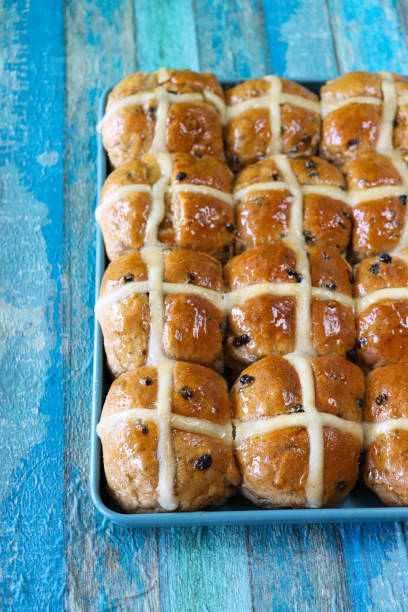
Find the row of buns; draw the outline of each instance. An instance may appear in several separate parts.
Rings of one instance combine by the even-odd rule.
[[[408,229],[406,212],[408,177],[405,161],[404,118],[405,80],[387,73],[346,75],[322,87],[322,102],[304,88],[276,76],[249,80],[224,93],[215,76],[163,69],[151,74],[131,75],[112,90],[101,126],[105,146],[114,169],[106,181],[96,211],[110,263],[105,273],[95,311],[102,327],[108,364],[115,379],[109,392],[97,430],[102,439],[107,486],[113,498],[127,512],[189,510],[219,505],[238,490],[259,505],[266,507],[318,507],[339,504],[355,485],[361,463],[366,483],[388,504],[408,504],[408,378],[402,363],[408,360]],[[363,371],[349,360],[355,360],[367,373],[366,392]],[[234,382],[229,396],[225,379]]]

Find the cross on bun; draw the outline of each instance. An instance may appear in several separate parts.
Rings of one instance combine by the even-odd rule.
[[[211,366],[223,371],[223,355],[224,315],[221,302],[223,282],[221,265],[217,260],[206,254],[184,249],[172,249],[164,252],[163,283],[163,294],[158,298],[163,306],[163,327],[161,337],[162,350],[169,359],[184,360]],[[138,250],[117,259],[108,266],[102,280],[100,295],[96,309],[103,333],[108,365],[115,376],[146,364],[148,356],[151,325],[148,278],[148,265]]]
[[[278,153],[311,155],[316,153],[320,137],[320,106],[317,96],[306,88],[286,79],[275,76],[267,76],[259,79],[251,79],[236,86],[226,92],[227,103],[225,135],[227,161],[233,170],[238,170],[262,158]]]
[[[351,288],[351,269],[348,263],[334,252],[316,247],[309,247],[304,257],[303,250],[285,242],[264,245],[244,252],[229,261],[225,268],[225,280],[229,295],[230,306],[226,347],[226,360],[235,368],[271,354],[283,355],[305,348],[309,353],[324,356],[344,356],[355,347],[355,329]]]
[[[307,244],[332,249],[341,254],[345,253],[349,244],[351,228],[351,215],[345,191],[345,179],[339,170],[327,161],[315,156],[299,156],[289,160],[289,173],[285,172],[284,158],[279,154],[246,167],[235,179],[233,193],[235,205],[237,233],[236,238],[236,252],[287,238],[290,232],[293,219],[297,214],[297,206],[301,207],[302,232]],[[300,192],[300,202],[297,201],[297,192]]]
[[[242,475],[241,492],[256,503],[265,507],[317,507],[338,505],[349,493],[357,481],[362,440],[361,414],[364,392],[364,377],[362,371],[355,365],[341,358],[317,358],[313,359],[292,355],[285,358],[274,356],[267,357],[253,364],[243,371],[232,389],[233,422],[235,427],[235,452]]]
[[[375,492],[386,505],[397,506],[408,505],[408,385],[407,362],[378,368],[367,375],[367,389],[364,413],[365,439],[367,448],[363,469],[364,479],[367,486]]]
[[[372,151],[385,152],[395,148],[408,160],[408,80],[401,76],[385,72],[372,73],[357,70],[327,82],[321,89],[322,111],[322,136],[320,150],[322,156],[341,166],[347,161]]]
[[[125,512],[161,512],[171,510],[189,511],[220,505],[234,493],[240,482],[240,477],[232,452],[231,406],[225,381],[212,370],[196,364],[178,362],[166,373],[155,367],[143,367],[123,374],[114,381],[107,396],[97,430],[102,442],[105,474],[109,493]]]
[[[215,75],[209,73],[199,74],[189,70],[172,70],[160,69],[153,73],[138,72],[127,77],[113,88],[108,97],[105,115],[100,126],[102,133],[104,146],[108,153],[111,164],[115,167],[136,159],[141,159],[145,153],[158,154],[168,152],[183,152],[213,155],[224,159],[222,128],[225,110],[224,93]]]

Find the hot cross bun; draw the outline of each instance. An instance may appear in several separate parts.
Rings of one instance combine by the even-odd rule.
[[[229,303],[228,327],[226,347],[226,358],[231,366],[238,367],[270,354],[284,355],[295,351],[324,356],[343,356],[355,346],[355,329],[351,288],[351,269],[348,263],[336,253],[316,247],[309,247],[306,252],[288,243],[281,242],[261,246],[244,252],[228,262],[225,269],[226,288],[231,292],[227,296]]]
[[[115,167],[133,160],[140,159],[147,153],[158,154],[168,152],[186,152],[211,155],[224,159],[223,147],[222,124],[225,112],[224,93],[215,75],[209,73],[199,74],[189,70],[168,70],[163,68],[153,73],[140,72],[130,75],[114,87],[108,97],[105,115],[101,123],[104,146],[108,153],[111,164]]]
[[[307,89],[289,80],[275,76],[267,76],[259,79],[251,79],[236,86],[226,92],[226,100],[227,104],[225,133],[226,151],[228,162],[233,169],[237,170],[267,156],[278,153],[311,155],[317,152],[320,136],[320,107],[317,96]]]
[[[401,76],[385,72],[372,73],[361,71],[357,71],[346,74],[328,82],[321,88],[322,124],[322,136],[320,150],[322,155],[340,166],[349,160],[372,151],[386,153],[395,148],[408,160],[408,80]]]
[[[102,230],[108,257],[112,260],[125,253],[156,241],[169,246],[176,246],[205,251],[224,261],[232,252],[232,243],[234,235],[233,214],[231,190],[232,173],[224,163],[215,157],[199,156],[187,153],[177,153],[173,155],[148,156],[141,160],[130,162],[113,171],[104,184],[99,205],[95,213]]]
[[[232,390],[233,421],[235,428],[235,452],[242,475],[242,493],[263,507],[317,507],[338,505],[354,487],[358,476],[360,455],[362,444],[361,412],[363,405],[364,375],[356,365],[339,358],[317,358],[313,359],[292,355],[285,358],[273,356],[267,357],[253,364],[241,373]]]
[[[189,511],[220,505],[234,493],[240,482],[240,477],[232,452],[231,406],[225,381],[214,371],[196,364],[179,362],[157,367],[143,367],[123,374],[114,381],[107,396],[97,430],[102,442],[105,474],[109,493],[125,512],[160,512],[172,510]]]
[[[345,253],[349,244],[351,229],[351,213],[345,189],[346,185],[344,177],[336,167],[325,160],[315,156],[301,156],[291,159],[281,155],[275,155],[245,168],[235,179],[233,191],[236,219],[236,252],[287,238],[292,234],[294,239],[299,239],[295,232],[303,233],[303,237],[307,245],[329,248],[341,254]]]
[[[408,363],[403,363],[378,368],[368,374],[366,398],[364,413],[365,441],[367,448],[363,470],[365,483],[376,493],[385,504],[393,506],[399,506],[408,505]]]
[[[108,365],[115,376],[146,364],[149,354],[152,350],[151,310],[163,309],[155,323],[155,330],[159,335],[162,351],[167,358],[194,362],[212,366],[221,371],[223,367],[223,351],[224,317],[222,301],[223,280],[221,265],[217,260],[204,253],[182,249],[172,249],[158,255],[157,265],[161,265],[159,282],[164,284],[157,294],[151,275],[149,284],[149,257],[152,253],[135,251],[119,258],[110,264],[104,274],[96,310],[102,329]]]

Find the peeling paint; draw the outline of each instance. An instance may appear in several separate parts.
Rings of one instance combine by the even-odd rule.
[[[44,167],[50,167],[55,165],[59,162],[60,156],[58,152],[59,151],[44,151],[44,152],[38,155],[37,155],[36,159],[39,164]]]
[[[45,439],[48,417],[40,413],[38,409],[45,391],[45,385],[50,353],[54,346],[55,340],[46,305],[55,299],[55,282],[50,279],[50,268],[47,258],[46,245],[40,229],[49,223],[47,207],[36,200],[24,185],[18,168],[12,164],[6,164],[2,169],[0,184],[2,203],[0,210],[0,236],[14,236],[11,241],[0,240],[0,259],[8,262],[7,273],[3,270],[0,305],[0,384],[2,391],[0,402],[1,425],[0,436],[7,443],[0,446],[0,462],[2,466],[2,477],[0,481],[0,501],[10,492],[12,472],[28,457],[30,450]],[[12,211],[4,204],[11,201],[13,205]],[[23,375],[30,371],[29,382]],[[30,390],[27,394],[27,383]]]

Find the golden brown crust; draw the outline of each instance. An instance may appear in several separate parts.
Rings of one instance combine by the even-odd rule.
[[[164,300],[164,321],[162,347],[168,358],[179,360],[186,360],[212,366],[221,371],[223,367],[222,343],[224,331],[224,314],[208,300],[201,296],[182,293],[167,295]],[[106,306],[99,311],[99,318],[104,338],[105,349],[109,366],[112,372],[116,376],[128,370],[142,366],[146,363],[150,329],[150,316],[149,299],[147,294],[131,294],[110,306]],[[222,272],[220,263],[207,254],[182,249],[175,249],[165,254],[164,282],[200,286],[220,292],[223,287]],[[129,283],[147,280],[147,267],[138,251],[121,257],[110,264],[104,274],[101,287],[101,297]]]
[[[263,108],[251,108],[228,120],[225,130],[226,154],[230,165],[235,171],[249,164],[270,154],[270,144],[272,133],[269,107]],[[291,103],[280,103],[281,134],[280,139],[280,151],[284,153],[301,154],[312,154],[316,152],[320,136],[320,118],[319,114]],[[226,92],[226,99],[228,106],[269,94],[270,83],[265,79],[250,79]],[[305,88],[291,81],[281,78],[282,92],[310,100],[317,101],[317,96]]]
[[[364,260],[354,267],[354,273],[355,280],[354,287],[354,297],[362,297],[380,289],[402,287],[408,287],[408,262],[395,255],[392,256],[384,252],[378,257],[372,257]]]
[[[284,357],[274,356],[268,356],[246,368],[234,384],[232,391],[232,409],[234,418],[242,420],[252,420],[256,418],[270,417],[293,413],[295,408],[301,401],[301,390],[299,378],[293,366]],[[360,423],[364,392],[364,375],[358,366],[344,359],[336,357],[321,357],[310,359],[315,387],[315,403],[317,410]],[[250,384],[243,383],[240,379],[246,373],[255,379]]]
[[[323,102],[333,102],[366,96],[378,99],[380,104],[361,102],[352,102],[342,107],[329,111],[323,119],[322,126],[321,154],[340,166],[349,160],[374,150],[377,144],[383,109],[383,95],[380,75],[361,71],[357,71],[342,76],[325,84],[321,90],[321,97]],[[399,105],[397,109],[396,115],[393,125],[393,146],[406,156],[408,149],[408,134],[406,118],[407,109],[405,105]],[[397,95],[404,95],[408,90],[408,81],[403,77],[393,74]]]
[[[408,310],[408,300],[384,298],[375,302],[360,313],[356,321],[358,357],[361,362],[369,366],[376,367],[406,361],[408,353],[408,334],[407,330]],[[397,255],[391,256],[384,252],[380,257],[370,258],[361,262],[355,269],[355,281],[354,293],[356,297],[364,297],[375,291],[389,288],[408,287],[408,264]]]
[[[294,407],[301,402],[301,388],[299,379],[295,370],[289,362],[281,357],[275,356],[269,356],[251,365],[243,371],[241,375],[250,374],[254,379],[250,385],[243,385],[238,378],[232,389],[232,408],[233,416],[243,421],[257,418],[270,417],[292,413]]]
[[[379,435],[369,444],[366,455],[363,473],[366,484],[388,505],[408,505],[408,467],[406,458],[408,453],[408,432],[403,430],[395,430]],[[407,362],[378,368],[367,375],[367,387],[364,414],[364,420],[369,423],[382,422],[395,419],[408,418],[408,387]]]
[[[282,242],[260,246],[245,252],[235,257],[226,263],[224,274],[226,285],[229,291],[257,283],[266,282],[282,282],[297,283],[294,275],[288,274],[287,270],[296,270],[296,254],[286,243]]]
[[[396,430],[395,431],[382,435],[371,444],[366,454],[365,462],[363,472],[365,482],[368,487],[372,489],[385,504],[391,506],[408,506],[408,472],[406,459],[408,452],[408,432]]]
[[[406,204],[402,202],[398,197],[388,197],[373,201],[369,201],[356,205],[353,210],[352,252],[354,261],[358,261],[366,257],[379,254],[384,251],[390,251],[396,248],[399,242],[404,225],[406,210]]]
[[[188,153],[175,153],[172,157],[172,175],[169,182],[169,191],[165,198],[165,216],[159,227],[159,240],[169,246],[176,246],[208,252],[224,262],[232,252],[232,243],[234,236],[233,211],[230,203],[212,194],[171,192],[171,187],[189,184],[212,188],[229,195],[231,191],[232,173],[225,164],[215,157],[192,155]],[[145,244],[146,225],[151,211],[152,197],[150,193],[138,192],[122,197],[101,212],[99,221],[103,234],[108,257],[112,260],[132,250],[140,248]],[[152,188],[161,175],[157,159],[153,156],[148,155],[142,160],[131,162],[113,172],[106,181],[102,191],[101,207],[109,196],[122,187],[130,185],[145,185]]]
[[[109,492],[126,512],[163,511],[159,506],[157,492],[159,466],[157,454],[158,442],[158,429],[152,421],[139,419],[106,425],[106,420],[110,415],[134,408],[155,409],[158,384],[156,367],[145,367],[122,375],[113,384],[106,399],[101,418],[105,426],[101,431],[105,471]],[[176,468],[174,486],[179,511],[193,511],[204,507],[219,505],[234,493],[240,479],[231,448],[218,439],[201,434],[171,429],[171,439]],[[177,362],[174,368],[174,383],[172,395],[172,412],[221,424],[229,424],[231,414],[226,382],[212,370],[192,364]],[[210,466],[197,467],[197,460],[204,456],[211,456]],[[182,391],[189,387],[188,396]]]
[[[228,317],[228,328],[225,352],[228,363],[235,369],[238,363],[248,364],[269,354],[285,355],[295,349],[297,331],[296,316],[296,298],[292,296],[279,296],[266,294],[248,298],[234,307]],[[284,282],[295,283],[300,282],[296,264],[296,253],[284,242],[265,245],[248,250],[229,261],[225,268],[226,287],[231,290],[263,282],[280,283]],[[353,313],[350,308],[336,301],[334,296],[333,299],[313,299],[311,303],[312,333],[313,346],[319,356],[343,356],[355,346],[355,326]],[[309,258],[312,286],[340,292],[351,297],[351,269],[345,260],[335,253],[316,247],[312,247],[307,250]]]
[[[354,206],[352,210],[353,218],[352,247],[352,256],[355,261],[396,248],[401,236],[405,221],[407,197],[403,194],[399,196],[388,196],[363,202]],[[368,153],[358,158],[348,162],[345,167],[345,172],[350,190],[360,191],[377,187],[403,185],[402,178],[389,157],[378,153]]]
[[[341,167],[347,160],[355,158],[374,149],[377,143],[381,119],[380,107],[374,104],[360,103],[351,103],[327,113],[322,122],[322,137],[320,147],[320,154]]]
[[[289,189],[252,191],[240,197],[236,209],[236,252],[286,238],[289,228],[293,198]],[[330,248],[340,253],[345,253],[349,242],[351,230],[351,214],[347,204],[328,195],[311,193],[303,195],[304,233],[307,244]],[[327,161],[315,156],[300,156],[289,160],[292,169],[300,185],[328,185],[345,189],[345,179],[338,169]],[[233,191],[237,193],[245,187],[264,182],[283,181],[283,178],[273,158],[260,161],[246,168],[236,177]]]
[[[304,427],[294,426],[248,438],[240,442],[236,450],[236,455],[243,477],[242,492],[256,503],[268,507],[304,507],[306,503],[306,486],[309,470],[309,435]],[[298,375],[290,363],[283,358],[270,356],[248,367],[236,382],[232,390],[233,417],[245,422],[297,412],[301,409],[302,394]],[[315,385],[316,407],[319,411],[357,422],[361,421],[362,398],[364,393],[364,376],[357,366],[339,358],[315,358],[311,362]],[[358,477],[358,465],[361,448],[358,438],[334,428],[324,426],[323,489],[322,506],[338,505],[352,489]],[[250,382],[242,381],[242,375],[253,377]]]
[[[364,390],[364,375],[360,368],[348,361],[337,357],[331,357],[327,358],[315,358],[311,359],[311,364],[314,378],[315,388],[315,404],[317,409],[321,412],[329,413],[341,418],[357,422],[361,422],[361,411],[363,406]]]
[[[172,398],[172,413],[181,415],[204,419],[222,425],[229,423],[231,418],[231,409],[227,386],[225,380],[221,376],[217,375],[207,368],[199,365],[186,362],[177,362],[174,367],[173,374],[174,380]],[[181,391],[187,387],[189,390],[188,397]]]
[[[406,361],[408,353],[408,300],[401,300],[383,299],[370,306],[359,315],[356,322],[357,340],[357,355],[360,362],[371,367],[376,367]]]
[[[305,507],[306,501],[305,484],[308,476],[309,460],[309,441],[307,431],[301,427],[296,427],[263,435],[258,437],[245,440],[236,451],[237,460],[243,477],[242,493],[264,507]]]
[[[364,190],[370,188],[389,185],[402,185],[403,183],[401,176],[389,157],[380,153],[370,152],[348,162],[343,169],[347,180],[348,189],[357,190]]]
[[[215,439],[204,435],[200,435],[177,430],[172,430],[172,440],[176,461],[175,490],[179,503],[178,511],[195,511],[200,509],[219,506],[225,502],[230,496],[236,492],[236,487],[240,482],[240,478],[236,463],[230,447]],[[197,460],[204,456],[211,456],[212,460],[210,468],[202,470],[196,468]]]
[[[334,101],[346,99],[351,97],[370,96],[379,98],[382,96],[381,85],[381,81],[378,75],[365,71],[354,71],[341,76],[335,79],[327,81],[321,88],[321,99],[325,101]]]
[[[407,364],[403,363],[378,368],[373,371],[368,373],[364,415],[364,421],[371,422],[379,422],[395,418],[408,418],[408,387]]]
[[[219,96],[221,103],[224,99],[224,93],[215,75],[195,73],[189,70],[161,70],[155,73],[136,73],[127,77],[116,85],[108,97],[107,111],[111,110],[115,103],[131,95],[151,92],[144,103],[127,106],[118,110],[103,121],[103,141],[112,165],[116,167],[135,159],[141,159],[149,150],[152,144],[157,117],[158,103],[154,93],[155,88],[162,86],[171,94],[201,94],[206,98],[202,101],[186,102],[171,101],[165,128],[165,138],[168,152],[182,151],[213,155],[223,159],[222,126],[220,117],[216,109],[205,95],[205,91]]]
[[[170,283],[186,283],[203,287],[217,291],[223,291],[223,281],[222,268],[220,262],[209,255],[196,251],[192,251],[187,249],[173,248],[166,254],[164,265],[164,281]]]

